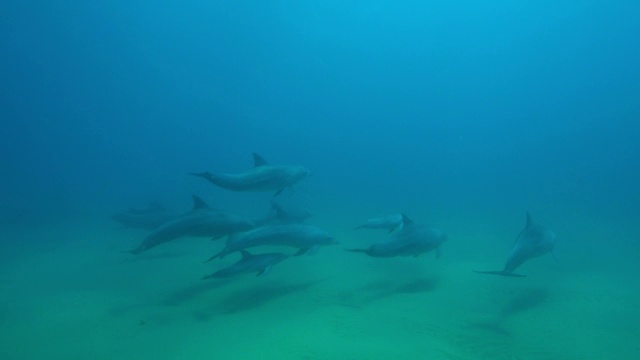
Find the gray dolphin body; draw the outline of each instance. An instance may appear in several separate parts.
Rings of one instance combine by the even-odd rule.
[[[254,220],[257,226],[272,224],[301,223],[313,215],[303,208],[288,207],[286,210],[279,204],[274,201],[271,201],[271,210],[264,216]]]
[[[365,249],[347,249],[347,251],[358,252],[364,253],[373,257],[377,257],[418,256],[429,251],[436,250],[436,256],[440,258],[440,246],[447,240],[447,236],[440,230],[417,225],[405,215],[401,214],[403,221],[403,229],[393,236],[391,240],[376,243]]]
[[[201,199],[194,195],[194,207],[190,212],[158,227],[148,235],[138,247],[128,252],[135,254],[139,254],[161,244],[184,236],[205,237],[219,237],[237,232],[245,231],[254,227],[254,225],[252,221],[243,217],[211,208]]]
[[[403,216],[399,213],[384,215],[367,220],[364,224],[354,228],[354,230],[363,228],[374,229],[387,229],[390,233],[398,229],[402,229],[403,223]]]
[[[300,249],[295,255],[301,255],[308,252],[311,254],[315,253],[320,246],[336,244],[336,241],[326,232],[314,226],[303,224],[277,224],[264,226],[242,233],[233,234],[229,237],[225,248],[218,253],[207,260],[210,261],[216,258],[222,258],[230,253],[243,250],[248,248],[260,246],[287,246]]]
[[[247,273],[257,272],[257,276],[267,274],[273,266],[288,258],[287,255],[280,253],[267,253],[254,255],[245,250],[241,250],[242,256],[241,260],[228,267],[222,269],[212,274],[203,277],[203,279],[216,278],[224,278],[231,277]]]
[[[527,211],[526,218],[526,223],[525,227],[518,236],[507,261],[502,271],[474,271],[480,273],[506,276],[517,277],[523,277],[526,275],[519,275],[512,272],[524,263],[529,260],[543,255],[552,251],[556,243],[556,234],[549,228],[533,223],[530,215]]]
[[[132,209],[112,215],[112,219],[120,223],[127,228],[136,228],[153,230],[159,226],[178,217],[178,215],[169,211],[160,205],[152,203],[147,208],[141,209]]]
[[[218,186],[231,191],[249,191],[258,192],[275,191],[275,195],[292,186],[310,175],[310,171],[301,166],[273,165],[268,164],[260,155],[253,153],[254,161],[254,167],[244,172],[236,174],[212,174],[208,172],[198,173],[192,173],[193,176],[201,177]]]

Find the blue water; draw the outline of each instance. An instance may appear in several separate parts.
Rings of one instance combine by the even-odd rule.
[[[0,122],[0,225],[3,265],[0,299],[0,334],[11,334],[15,346],[0,345],[0,358],[37,358],[41,355],[28,346],[30,332],[47,337],[64,329],[55,319],[33,321],[48,304],[65,303],[65,288],[85,291],[93,270],[103,275],[89,288],[106,300],[76,316],[70,308],[71,324],[98,312],[111,329],[93,346],[57,345],[52,353],[68,358],[127,357],[203,358],[214,349],[232,359],[261,353],[266,358],[414,358],[416,354],[441,358],[600,358],[617,348],[617,359],[640,356],[633,342],[640,298],[637,288],[639,244],[640,183],[640,3],[593,1],[433,1],[180,1],[41,2],[8,0],[0,3]],[[314,174],[280,196],[285,200],[305,205],[314,215],[310,222],[334,234],[341,244],[278,273],[276,267],[267,279],[241,279],[222,289],[214,286],[187,296],[179,291],[210,270],[199,262],[210,255],[212,245],[202,240],[158,247],[150,259],[134,262],[138,276],[127,286],[113,285],[128,274],[132,259],[118,252],[136,245],[147,233],[120,229],[109,217],[113,213],[155,201],[179,212],[188,211],[193,193],[220,208],[253,216],[267,211],[273,193],[237,193],[218,188],[186,173],[206,171],[234,174],[252,167],[251,152],[257,152],[273,164],[303,165]],[[292,312],[300,315],[321,307],[328,315],[301,322],[320,333],[314,342],[310,333],[277,348],[298,350],[266,352],[268,341],[245,348],[242,337],[216,338],[219,344],[199,344],[193,352],[147,352],[155,335],[136,336],[126,343],[133,353],[120,352],[118,330],[129,324],[105,309],[133,307],[127,315],[137,330],[138,320],[166,336],[165,347],[210,334],[217,315],[214,299],[260,298],[250,290],[278,281],[294,284],[272,301],[256,302],[237,319],[237,329],[279,317],[278,309],[312,299],[308,308],[296,304]],[[396,210],[408,213],[417,221],[447,231],[450,239],[440,263],[428,256],[387,262],[342,253],[341,248],[387,238],[383,232],[352,233],[351,228],[369,217]],[[525,210],[558,233],[557,261],[550,254],[527,265],[528,283],[473,275],[472,268],[501,268],[513,240],[524,225]],[[518,300],[520,290],[526,299],[519,322],[506,324],[509,336],[495,330],[488,341],[482,332],[494,327],[469,327],[465,315],[491,313],[495,298],[508,293]],[[178,319],[186,308],[197,308],[195,318],[207,318],[195,328],[152,320],[153,304],[175,292],[186,296],[172,307]],[[414,282],[404,266],[415,266],[436,286],[417,278],[418,290],[388,302],[376,300]],[[386,332],[362,331],[384,322],[396,333],[429,333],[423,337],[406,335],[397,347]],[[345,304],[347,297],[363,308],[374,298],[377,310],[365,316],[347,306],[335,310],[326,304]],[[439,319],[447,329],[430,327],[421,322],[440,314],[460,314],[460,322]],[[57,287],[33,285],[54,268],[62,274]],[[436,334],[444,334],[436,347],[419,345]],[[367,283],[381,285],[384,290],[369,297]],[[409,325],[392,326],[388,319],[412,318]],[[80,259],[90,265],[65,267],[69,259]],[[559,322],[572,337],[548,329]],[[302,328],[290,323],[279,330],[300,333]],[[164,288],[160,286],[164,272],[174,275]],[[311,267],[308,277],[287,274]],[[407,309],[424,309],[420,316],[405,315]],[[477,291],[491,293],[473,303]],[[588,328],[579,321],[591,313]],[[484,343],[500,352],[481,351]],[[236,351],[219,349],[230,342]],[[539,337],[554,340],[540,345]],[[83,304],[96,300],[81,296]]]

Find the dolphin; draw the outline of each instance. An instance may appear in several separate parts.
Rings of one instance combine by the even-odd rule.
[[[436,257],[440,258],[440,246],[447,240],[447,236],[441,230],[416,225],[415,223],[404,214],[401,214],[403,223],[404,224],[402,230],[396,234],[389,240],[373,244],[369,248],[361,249],[346,249],[347,251],[364,253],[373,257],[381,257],[412,256],[416,257],[424,253],[434,250],[436,251]]]
[[[556,243],[556,234],[550,229],[540,225],[534,224],[528,211],[526,214],[526,223],[525,227],[519,234],[504,267],[502,271],[474,271],[478,273],[517,277],[523,277],[526,275],[515,274],[513,271],[527,261],[545,254],[552,251]]]
[[[273,266],[288,258],[288,255],[280,253],[267,253],[254,255],[245,250],[241,250],[242,257],[239,261],[228,267],[222,269],[212,274],[203,277],[203,279],[231,277],[246,273],[257,272],[257,276],[267,274]]]
[[[275,197],[285,189],[290,187],[312,174],[302,166],[272,165],[268,164],[264,158],[253,152],[254,163],[254,167],[244,172],[236,174],[212,174],[208,172],[196,173],[190,173],[194,176],[201,177],[222,188],[233,191],[251,191],[256,192],[275,191]]]
[[[277,224],[273,225],[268,225],[256,228],[243,233],[239,233],[229,236],[225,248],[218,253],[207,260],[207,262],[217,258],[222,258],[230,253],[257,246],[287,246],[297,248],[300,250],[294,255],[298,256],[307,253],[314,254],[320,246],[332,245],[337,243],[331,236],[324,231],[314,226],[303,224]]]
[[[255,226],[252,221],[243,217],[209,207],[202,199],[197,196],[193,195],[194,206],[191,211],[181,216],[158,227],[147,236],[138,247],[127,252],[134,254],[139,254],[156,246],[161,244],[184,236],[205,237],[221,237],[236,232],[249,230]]]
[[[402,229],[403,223],[403,218],[402,214],[398,213],[393,213],[395,214],[381,215],[381,216],[369,219],[362,225],[355,227],[354,230],[363,228],[374,229],[388,229],[389,234],[397,229]]]
[[[254,223],[258,226],[263,226],[263,225],[279,223],[281,224],[286,223],[302,223],[308,218],[312,216],[306,209],[293,207],[289,207],[285,210],[282,206],[274,201],[271,201],[271,209],[267,214],[260,218],[254,219]]]
[[[136,228],[152,230],[165,223],[178,217],[178,215],[171,212],[162,206],[156,203],[150,203],[147,208],[139,209],[131,209],[112,215],[112,219],[120,223],[127,228]]]

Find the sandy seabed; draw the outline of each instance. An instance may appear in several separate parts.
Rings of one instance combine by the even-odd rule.
[[[212,263],[202,263],[223,244],[205,239],[183,239],[137,256],[120,253],[138,243],[145,232],[121,229],[109,222],[72,219],[51,224],[17,224],[1,226],[0,303],[0,359],[11,359],[435,359],[640,359],[640,290],[637,246],[601,255],[595,247],[557,261],[551,256],[531,261],[520,269],[528,278],[506,278],[472,273],[473,269],[492,270],[501,266],[509,245],[497,250],[470,251],[460,257],[461,240],[481,236],[469,230],[449,231],[451,240],[437,261],[431,253],[417,258],[376,259],[343,251],[344,244],[364,245],[368,234],[337,230],[342,245],[321,249],[317,255],[291,258],[273,268],[267,276],[257,277],[250,275],[224,280],[199,280],[203,276],[237,260],[237,253]],[[600,236],[585,230],[585,234],[571,234],[573,240],[563,247],[566,255],[587,236]],[[624,234],[638,234],[637,228]]]

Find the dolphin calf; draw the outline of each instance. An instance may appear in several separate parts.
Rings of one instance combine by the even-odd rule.
[[[525,227],[519,234],[504,267],[501,271],[474,271],[478,273],[490,274],[515,277],[523,277],[526,275],[519,275],[512,272],[527,261],[545,254],[552,251],[556,243],[556,234],[551,230],[543,226],[533,223],[530,215],[527,211],[526,216],[526,223]]]
[[[256,228],[243,233],[239,233],[229,236],[225,248],[218,253],[207,260],[208,261],[218,258],[222,258],[230,253],[253,247],[262,246],[287,246],[297,248],[300,250],[294,255],[298,256],[307,253],[314,254],[320,246],[332,245],[337,243],[331,236],[324,231],[314,226],[303,224],[277,224],[275,225],[268,225]]]
[[[279,204],[274,201],[271,201],[271,208],[269,212],[264,216],[258,219],[254,219],[254,223],[258,226],[263,226],[263,225],[279,223],[281,224],[286,223],[302,223],[307,219],[312,216],[306,209],[293,207],[289,207],[285,209]]]
[[[310,171],[300,166],[276,165],[270,165],[259,155],[253,152],[254,162],[254,167],[244,172],[236,174],[212,174],[208,172],[196,173],[190,173],[194,176],[201,177],[218,186],[233,191],[252,191],[256,192],[275,191],[275,197],[285,189],[290,187],[310,175]]]
[[[436,229],[416,225],[415,223],[404,214],[401,214],[404,226],[401,231],[396,234],[389,240],[373,244],[369,248],[361,249],[345,249],[348,251],[364,253],[370,256],[375,257],[418,256],[424,253],[434,250],[436,251],[436,257],[440,258],[440,246],[447,240],[447,236],[441,231]]]
[[[384,215],[367,220],[364,224],[356,227],[354,229],[368,228],[369,229],[388,229],[388,232],[392,232],[398,229],[402,230],[403,222],[403,216],[399,213]]]
[[[136,228],[152,230],[165,223],[178,217],[178,215],[171,212],[162,206],[156,203],[150,203],[147,208],[141,209],[131,209],[112,215],[112,219],[120,223],[127,228]]]
[[[241,250],[242,257],[239,261],[228,267],[222,269],[212,274],[203,277],[203,279],[231,277],[246,273],[257,272],[257,276],[267,274],[273,266],[288,258],[287,255],[280,253],[269,253],[254,255],[245,250]]]
[[[138,247],[128,252],[134,254],[139,254],[161,244],[184,236],[207,237],[219,237],[236,232],[245,231],[254,227],[254,223],[246,218],[209,207],[202,199],[194,195],[193,197],[194,205],[191,211],[181,216],[158,227],[147,236]]]

